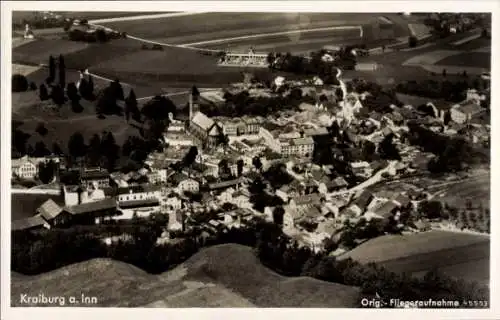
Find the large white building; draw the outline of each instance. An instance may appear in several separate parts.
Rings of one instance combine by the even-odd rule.
[[[38,174],[38,165],[33,162],[28,156],[24,156],[24,157],[17,159],[12,159],[12,173],[13,175],[23,179],[34,179]]]
[[[314,140],[310,137],[300,137],[300,134],[296,135],[292,132],[290,136],[285,136],[278,134],[274,132],[272,133],[268,130],[264,128],[260,128],[259,134],[269,148],[275,152],[280,154],[285,157],[288,156],[311,157],[314,151]]]

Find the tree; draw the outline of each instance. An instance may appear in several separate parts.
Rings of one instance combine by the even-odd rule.
[[[45,136],[48,132],[49,131],[45,128],[44,123],[39,123],[37,126],[35,131],[41,135],[41,136]]]
[[[67,94],[68,98],[72,101],[77,101],[81,98],[80,97],[78,94],[78,90],[74,82],[70,82],[67,86]]]
[[[137,99],[135,93],[133,89],[131,89],[128,96],[125,100],[125,114],[127,122],[129,121],[130,114],[132,114],[132,118],[137,121],[140,121],[140,112],[138,108],[138,104]]]
[[[363,144],[362,151],[362,158],[366,161],[372,161],[375,154],[376,149],[376,145],[372,142],[368,140],[365,140]]]
[[[119,80],[117,79],[116,79],[110,84],[109,88],[111,89],[111,92],[116,100],[119,100],[124,101],[124,94],[123,89]]]
[[[78,90],[80,95],[85,99],[89,100],[89,85],[88,81],[84,78],[81,78],[79,84]]]
[[[58,85],[56,85],[52,87],[51,97],[53,101],[56,105],[61,106],[65,103],[65,100],[64,89]]]
[[[75,132],[74,134],[70,136],[68,143],[68,145],[69,155],[74,158],[83,157],[86,153],[86,144],[85,146],[83,135],[79,132]]]
[[[451,116],[451,112],[448,110],[446,110],[444,114],[444,116],[443,121],[444,125],[448,125],[452,119]]]
[[[46,88],[45,84],[41,84],[39,88],[39,96],[41,101],[44,101],[49,99],[50,97],[48,93],[47,86]]]
[[[116,143],[114,136],[111,132],[106,132],[103,136],[101,142],[101,153],[104,157],[105,163],[103,166],[110,171],[113,171],[117,161],[119,159],[119,155],[120,147]]]
[[[53,180],[55,173],[56,169],[56,165],[51,159],[48,163],[41,162],[39,165],[38,177],[44,184],[48,184],[49,183]]]
[[[49,84],[51,84],[55,79],[56,68],[54,56],[50,55],[49,60],[49,75],[46,81]]]
[[[160,120],[168,119],[170,113],[175,115],[176,111],[176,106],[171,100],[166,97],[162,96],[156,96],[146,103],[141,110],[142,114],[147,118],[151,119]]]
[[[101,139],[99,135],[98,134],[94,134],[90,139],[87,153],[87,159],[89,163],[90,166],[97,166],[99,163],[101,156],[101,150],[102,152],[101,143]]]
[[[414,36],[410,36],[408,39],[408,44],[410,48],[413,48],[417,46],[417,37]]]
[[[419,213],[424,216],[430,219],[432,219],[441,218],[443,214],[443,207],[441,202],[439,201],[431,201],[425,200],[421,202],[420,201],[418,208]]]
[[[87,93],[89,96],[93,95],[94,89],[94,84],[92,75],[89,74],[88,76],[87,89]]]
[[[274,53],[273,52],[269,52],[267,56],[266,60],[270,68],[273,64],[276,59],[276,57]]]
[[[19,74],[15,74],[13,75],[12,76],[12,92],[24,92],[28,90],[29,84],[27,78],[23,75]]]
[[[185,167],[190,167],[195,161],[198,154],[198,150],[196,146],[191,146],[190,148],[184,157],[183,156],[182,165]]]
[[[237,172],[239,178],[241,176],[243,172],[244,162],[242,159],[238,159],[237,162]]]
[[[273,213],[273,222],[278,225],[282,226],[284,221],[283,222],[285,212],[284,208],[282,206],[278,206],[274,208]]]
[[[445,77],[447,76],[447,70],[444,68],[442,71],[442,76]]]
[[[103,43],[108,41],[109,39],[108,35],[106,33],[102,28],[98,28],[95,33],[95,34],[97,41]]]
[[[120,110],[118,106],[117,105],[117,100],[112,88],[110,86],[106,88],[101,93],[98,98],[96,106],[96,113],[99,115],[106,115],[119,114]]]
[[[261,159],[257,156],[256,156],[252,159],[252,163],[255,168],[259,171],[263,170],[262,169],[262,164]]]
[[[39,141],[35,143],[35,147],[32,155],[35,157],[43,157],[51,154],[50,153],[50,152],[43,141]]]
[[[31,91],[36,91],[38,89],[36,83],[34,82],[30,82],[29,87]]]
[[[52,153],[56,155],[63,155],[64,153],[58,143],[53,143],[52,148]]]
[[[59,57],[59,84],[61,88],[65,88],[66,84],[66,70],[64,58],[62,54]]]
[[[400,160],[401,158],[399,152],[396,147],[392,142],[394,135],[392,132],[391,134],[387,135],[382,141],[379,146],[379,150],[380,154],[383,159],[394,160]]]

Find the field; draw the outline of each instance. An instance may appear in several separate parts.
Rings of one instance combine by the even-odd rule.
[[[351,258],[362,263],[377,262],[395,272],[406,272],[411,274],[420,275],[432,269],[437,269],[447,273],[451,276],[459,276],[468,280],[489,281],[489,254],[490,241],[489,236],[433,230],[431,231],[407,235],[386,235],[368,241],[342,256],[342,258]]]
[[[45,274],[34,276],[25,276],[13,273],[11,279],[11,294],[13,306],[19,306],[18,296],[21,292],[36,296],[42,289],[46,296],[66,296],[77,295],[96,296],[98,301],[97,307],[251,307],[355,307],[358,303],[359,289],[334,283],[329,283],[305,277],[291,278],[281,276],[262,266],[250,248],[233,244],[227,244],[203,249],[183,264],[172,270],[159,275],[150,275],[139,269],[121,262],[104,259],[96,259],[68,266]],[[73,281],[66,281],[70,276]]]
[[[121,146],[125,140],[130,135],[138,135],[137,129],[127,124],[124,117],[114,116],[108,116],[104,119],[98,119],[95,113],[94,103],[89,101],[81,100],[81,104],[84,109],[83,113],[74,113],[71,109],[69,101],[59,109],[52,110],[43,108],[48,108],[52,106],[51,100],[40,102],[37,92],[32,92],[13,93],[13,97],[12,120],[21,122],[19,129],[31,135],[27,143],[34,146],[37,141],[43,141],[48,148],[50,149],[55,141],[63,150],[67,150],[68,141],[71,135],[78,131],[85,137],[87,143],[93,134],[100,134],[104,131],[112,132],[116,140],[117,144]],[[48,132],[44,137],[35,132],[38,123],[43,123]]]
[[[436,62],[437,65],[441,65],[445,66],[449,65],[454,66],[475,67],[484,68],[491,68],[491,53],[487,52],[464,52],[451,56],[447,57]]]

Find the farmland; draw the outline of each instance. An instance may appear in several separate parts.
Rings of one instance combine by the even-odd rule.
[[[472,67],[487,68],[491,68],[491,53],[487,52],[462,52],[464,53],[459,53],[455,55],[447,57],[438,61],[436,64],[445,66],[449,65],[456,66]]]
[[[489,249],[490,243],[489,236],[433,230],[431,231],[407,235],[387,235],[370,240],[342,256],[342,258],[351,258],[362,263],[377,262],[395,272],[405,272],[417,275],[425,274],[428,270],[437,269],[448,273],[452,276],[461,276],[469,280],[479,280],[487,282],[489,278],[488,268],[489,264]]]

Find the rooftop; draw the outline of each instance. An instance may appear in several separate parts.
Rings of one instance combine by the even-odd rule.
[[[215,123],[215,122],[204,114],[198,111],[199,112],[196,112],[191,121],[193,123],[205,130],[209,130]]]
[[[63,211],[63,208],[62,208],[51,199],[49,199],[43,203],[38,209],[37,212],[46,220],[50,220],[54,218],[58,215]]]
[[[116,207],[116,200],[113,198],[107,198],[100,201],[90,202],[82,204],[70,206],[65,207],[65,210],[73,215],[83,214],[112,209]]]
[[[152,199],[134,200],[121,202],[119,206],[120,209],[125,209],[136,208],[145,207],[158,206],[159,204],[159,200],[154,198]]]
[[[43,226],[46,222],[41,216],[37,215],[35,216],[23,219],[15,220],[12,222],[11,229],[13,231],[21,230],[25,230],[34,227]]]

